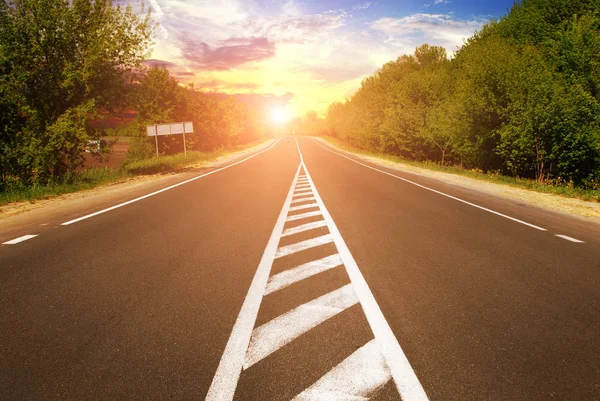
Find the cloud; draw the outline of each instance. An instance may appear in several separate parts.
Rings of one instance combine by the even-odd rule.
[[[239,26],[250,34],[255,36],[266,37],[276,42],[306,43],[311,41],[320,35],[334,29],[344,26],[347,15],[345,11],[340,10],[338,11],[328,11],[324,13],[309,15],[284,15],[279,18],[265,21],[249,20],[240,23]]]
[[[400,18],[382,18],[373,22],[371,26],[374,30],[382,32],[388,36],[386,42],[402,49],[406,53],[410,53],[417,46],[424,43],[435,45],[443,46],[451,53],[463,44],[463,40],[473,35],[474,31],[481,29],[485,21],[481,19],[463,20],[455,20],[450,14],[433,14],[419,13]]]
[[[263,37],[235,38],[230,38],[221,42],[222,46],[213,48],[203,41],[189,37],[189,35],[182,35],[179,40],[179,45],[184,59],[193,62],[195,68],[205,70],[228,70],[249,62],[263,60],[271,57],[275,55],[275,45],[267,39]]]
[[[352,8],[354,11],[358,11],[362,10],[367,9],[371,6],[372,3],[370,2],[366,2],[364,3],[358,4],[353,6]],[[435,0],[438,1],[440,0]]]

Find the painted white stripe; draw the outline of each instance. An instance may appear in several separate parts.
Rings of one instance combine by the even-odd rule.
[[[302,190],[298,190],[294,193],[294,197],[296,197],[304,195],[308,195],[312,193],[312,190],[308,190],[300,189]]]
[[[20,237],[19,237],[9,241],[4,242],[3,244],[6,245],[12,245],[20,243],[33,238],[37,237],[39,235],[25,235]]]
[[[298,203],[315,200],[316,199],[312,196],[308,196],[306,197],[294,199],[291,203],[293,204]]]
[[[277,250],[275,257],[276,259],[312,248],[323,245],[333,242],[333,238],[330,233],[322,236],[303,241],[289,245],[281,247]]]
[[[318,209],[317,211],[308,212],[289,216],[286,218],[286,222],[288,222],[302,219],[321,215],[321,213]]]
[[[308,188],[310,188],[310,184],[305,184],[303,185],[298,185],[296,186],[296,190]]]
[[[293,211],[308,209],[318,207],[318,204],[316,203],[312,203],[308,204],[291,207],[289,210],[290,212]]]
[[[351,400],[367,400],[376,394],[392,377],[378,346],[374,338],[339,364],[310,387],[295,397],[292,401]]]
[[[330,256],[309,262],[288,270],[286,270],[271,277],[268,281],[265,293],[267,295],[282,289],[297,282],[313,276],[320,273],[342,265],[343,263],[338,253]]]
[[[427,190],[438,194],[457,201],[479,209],[516,222],[541,231],[547,231],[547,229],[537,226],[515,218],[490,209],[484,207],[459,198],[434,189],[425,186],[404,178],[357,161],[343,154],[333,151],[322,145],[313,139],[316,143],[324,149],[339,156],[343,157],[353,162],[373,170],[387,175]]]
[[[247,369],[253,365],[320,324],[355,304],[359,301],[350,283],[336,290],[295,308],[257,328],[253,331],[243,368]]]
[[[578,243],[585,243],[585,242],[568,236],[560,234],[556,234],[555,236],[571,242]]]
[[[61,224],[61,225],[65,226],[108,212],[139,201],[153,196],[199,179],[224,170],[242,163],[271,149],[281,140],[279,139],[267,148],[248,157],[231,164],[200,175],[184,181],[159,190],[139,197],[122,203],[96,212],[77,218]]]
[[[342,258],[345,267],[353,285],[366,317],[378,343],[381,352],[390,370],[392,376],[403,401],[429,401],[423,388],[383,314],[344,240],[323,202],[301,157],[301,163],[312,186],[314,195],[328,224],[329,229],[334,238],[335,244]],[[299,144],[296,139],[298,151],[300,152]]]
[[[235,323],[221,359],[205,400],[210,401],[225,401],[232,400],[238,383],[247,350],[263,296],[283,229],[290,204],[293,192],[300,170],[299,166],[281,211],[266,247],[248,292]]]
[[[282,237],[284,237],[295,234],[311,230],[316,228],[325,227],[327,226],[327,222],[324,220],[319,220],[319,221],[307,223],[287,229],[283,232]]]

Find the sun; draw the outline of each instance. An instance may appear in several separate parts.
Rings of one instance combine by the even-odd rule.
[[[276,107],[271,110],[270,117],[272,122],[278,125],[283,125],[289,122],[290,118],[290,115],[288,111],[284,108],[280,107]]]

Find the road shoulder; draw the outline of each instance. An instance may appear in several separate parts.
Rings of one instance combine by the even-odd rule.
[[[585,201],[578,199],[562,197],[558,195],[537,192],[505,185],[475,179],[443,172],[435,171],[377,158],[347,151],[339,148],[324,138],[312,137],[315,141],[339,153],[371,165],[422,176],[438,180],[447,184],[452,185],[522,203],[535,207],[577,218],[600,225],[600,203]]]
[[[21,202],[0,207],[0,238],[10,237],[15,233],[24,229],[42,226],[52,226],[63,220],[65,215],[82,214],[88,211],[123,202],[187,180],[201,173],[220,168],[262,151],[273,145],[276,139],[269,139],[254,147],[222,156],[210,162],[199,165],[181,172],[133,177],[117,182],[78,192],[63,195],[50,199],[31,202]]]

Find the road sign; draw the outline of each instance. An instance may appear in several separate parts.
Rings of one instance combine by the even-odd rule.
[[[153,125],[147,126],[147,136],[155,136],[156,152],[158,157],[158,141],[157,137],[160,135],[172,135],[183,134],[184,155],[187,155],[185,139],[185,134],[194,133],[193,122],[182,122],[178,123],[166,124]]]

